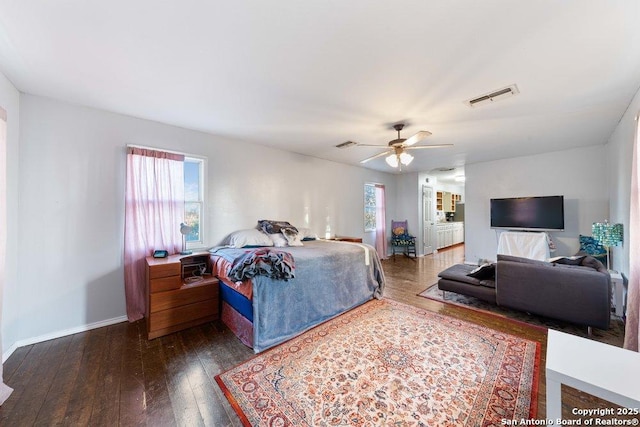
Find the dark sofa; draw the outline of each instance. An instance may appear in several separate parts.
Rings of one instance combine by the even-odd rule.
[[[462,264],[454,265],[439,274],[438,287],[443,291],[449,291],[471,296],[502,306],[581,325],[603,329],[609,329],[611,306],[611,294],[610,277],[607,270],[602,263],[590,256],[581,257],[576,259],[562,259],[555,262],[546,262],[499,254],[494,274],[488,268],[486,277],[471,277],[467,275],[476,267]]]

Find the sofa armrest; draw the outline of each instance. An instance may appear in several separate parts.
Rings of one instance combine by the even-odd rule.
[[[498,261],[496,269],[496,301],[500,305],[582,325],[608,329],[610,320],[611,302],[610,274],[586,267],[556,265],[548,263],[541,265],[504,261]]]

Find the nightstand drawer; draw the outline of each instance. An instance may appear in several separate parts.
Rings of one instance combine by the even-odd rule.
[[[181,263],[171,263],[167,262],[166,264],[157,264],[148,267],[149,271],[149,279],[161,278],[170,276],[181,275]]]
[[[152,293],[178,289],[182,286],[182,278],[178,275],[174,275],[174,276],[150,279],[149,282],[150,289],[148,290]]]
[[[216,298],[156,312],[150,314],[149,329],[150,336],[153,331],[174,327],[180,324],[203,318],[212,317],[217,317],[218,313],[218,299]]]
[[[152,313],[172,308],[212,299],[218,299],[218,284],[217,281],[213,283],[203,284],[196,284],[189,287],[184,287],[180,289],[153,293],[150,296],[150,305]]]

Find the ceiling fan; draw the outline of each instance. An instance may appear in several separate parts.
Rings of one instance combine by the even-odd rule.
[[[363,164],[372,160],[383,156],[387,156],[385,160],[391,167],[406,166],[410,164],[414,157],[407,152],[411,150],[433,148],[438,148],[452,146],[452,144],[444,144],[416,146],[413,145],[432,134],[428,131],[420,131],[409,138],[405,139],[400,137],[400,132],[404,127],[405,123],[399,123],[392,126],[398,133],[398,138],[390,141],[387,146],[382,145],[364,144],[349,142],[338,145],[339,148],[344,148],[352,145],[374,147],[387,147],[388,150],[365,159],[359,162]]]

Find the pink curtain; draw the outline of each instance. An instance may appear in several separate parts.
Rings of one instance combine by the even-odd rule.
[[[382,259],[386,259],[387,255],[386,221],[385,210],[386,203],[385,198],[385,187],[382,185],[375,185],[376,203],[376,235],[375,246],[379,256]]]
[[[141,319],[145,315],[146,299],[145,293],[146,257],[152,255],[154,250],[167,250],[171,254],[178,252],[182,249],[182,236],[179,231],[180,224],[184,219],[184,156],[170,153],[138,148],[128,148],[127,155],[125,206],[125,242],[124,246],[125,288],[127,315],[130,322]]]
[[[632,173],[630,201],[629,249],[630,267],[627,302],[627,316],[625,330],[624,348],[635,351],[639,351],[639,347],[640,333],[639,329],[640,307],[640,195],[640,189],[639,185],[640,179],[640,174],[638,158],[639,153],[638,146],[638,131],[637,129],[634,144],[632,163]]]
[[[0,108],[0,170],[2,173],[0,176],[0,318],[1,320],[2,297],[2,292],[4,288],[5,279],[6,245],[7,234],[6,233],[7,228],[6,203],[6,183],[7,179],[6,172],[6,153],[7,131],[7,121],[6,110]],[[3,372],[2,365],[0,362],[0,404],[1,406],[14,390],[3,383]],[[2,353],[2,337],[0,332],[0,356]]]

